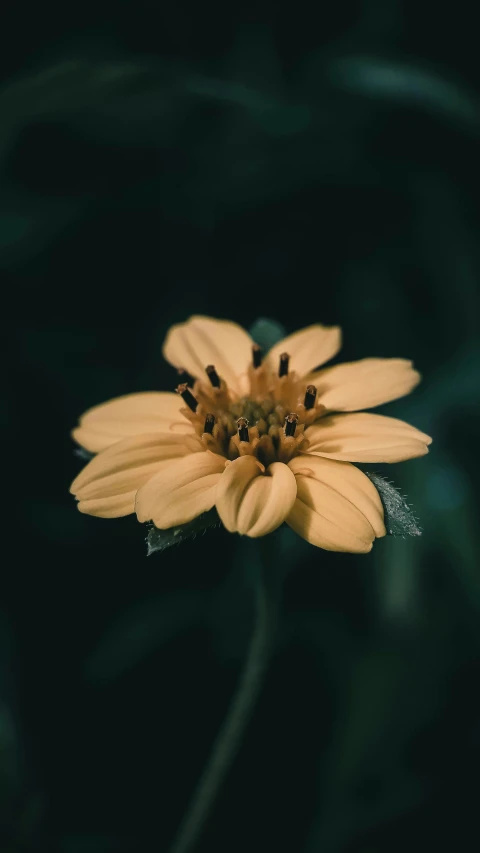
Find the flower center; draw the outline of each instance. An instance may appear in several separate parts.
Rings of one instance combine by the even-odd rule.
[[[245,377],[239,377],[249,389],[242,397],[228,387],[213,365],[207,365],[205,369],[207,380],[198,379],[194,381],[180,368],[178,372],[183,381],[176,389],[185,403],[182,413],[191,423],[207,448],[231,460],[243,455],[254,455],[266,466],[275,461],[287,462],[306,447],[305,429],[323,414],[325,409],[317,400],[317,389],[313,384],[306,385],[289,367],[290,357],[288,353],[281,353],[277,370],[262,362],[262,350],[257,344],[252,347],[252,362]]]

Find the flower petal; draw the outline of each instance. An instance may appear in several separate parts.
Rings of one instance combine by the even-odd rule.
[[[73,438],[86,449],[93,452],[99,452],[126,437],[155,432],[186,434],[194,432],[191,424],[181,413],[179,409],[185,405],[178,394],[167,392],[145,392],[122,396],[92,408],[82,415],[79,426],[72,433]]]
[[[151,433],[124,439],[102,451],[88,462],[72,483],[70,491],[76,494],[110,476],[130,476],[130,471],[192,453],[195,449],[201,450],[203,446],[197,436],[187,436],[157,433]]]
[[[239,458],[229,464],[220,478],[217,489],[216,504],[219,515],[226,528],[231,532],[237,532],[254,538],[265,535],[278,527],[285,519],[295,501],[296,493],[296,479],[286,464],[277,462],[270,465],[264,475],[263,468],[255,457],[247,455]]]
[[[385,536],[384,514],[383,506],[378,492],[370,479],[358,468],[347,462],[339,462],[324,458],[305,455],[300,455],[290,460],[289,467],[296,477],[309,477],[315,479],[341,494],[361,511],[372,527],[377,537]]]
[[[329,327],[316,324],[305,328],[287,337],[274,346],[269,352],[267,358],[271,368],[275,373],[278,369],[280,355],[286,351],[290,356],[289,368],[295,371],[301,377],[328,361],[341,349],[341,328],[336,326]]]
[[[164,465],[174,458],[192,453],[197,442],[198,450],[203,449],[200,440],[196,437],[188,437],[154,433],[126,439],[118,442],[100,453],[89,462],[72,483],[70,490],[80,502],[79,507],[80,511],[95,515],[103,514],[106,509],[109,517],[116,517],[115,508],[120,509],[120,515],[134,513],[134,500],[136,491]],[[110,499],[124,497],[120,503]]]
[[[135,508],[139,522],[152,521],[160,530],[186,523],[202,513],[212,508],[215,503],[216,486],[225,467],[225,458],[209,451],[203,451],[175,460],[166,465],[137,492]]]
[[[412,361],[401,359],[367,358],[362,360],[336,365],[322,370],[309,376],[308,380],[317,387],[319,401],[330,411],[353,411],[378,406],[403,396],[411,392],[421,379],[420,375],[412,366]]]
[[[354,462],[397,462],[425,455],[432,438],[399,419],[364,412],[358,413],[333,415],[322,418],[305,431],[305,437],[309,440],[306,453],[329,457],[333,459]]]
[[[383,520],[383,508],[377,491],[369,479],[353,465],[305,456],[297,456],[288,465],[295,474],[297,482],[297,499],[286,521],[298,534],[314,545],[328,550],[365,553],[371,550],[374,538],[384,536],[386,532]]]
[[[123,517],[133,513],[136,490],[121,494],[78,501],[78,510],[85,514],[103,518],[114,518]]]
[[[213,364],[221,378],[238,394],[244,393],[248,388],[246,382],[248,366],[251,362],[253,341],[245,330],[235,323],[194,314],[187,322],[172,326],[166,337],[163,348],[164,357],[176,367],[182,367],[194,377],[205,378],[206,365]]]

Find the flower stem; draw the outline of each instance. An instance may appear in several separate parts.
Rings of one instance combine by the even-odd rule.
[[[249,721],[262,685],[263,676],[267,667],[272,649],[280,601],[283,573],[279,565],[273,566],[271,558],[271,540],[267,545],[263,539],[259,541],[265,558],[255,575],[257,618],[245,665],[226,717],[214,743],[210,756],[169,853],[190,853],[199,839],[212,807],[240,745],[242,736]]]

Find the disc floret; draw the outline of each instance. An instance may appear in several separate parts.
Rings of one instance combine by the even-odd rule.
[[[280,355],[278,367],[275,372],[262,361],[262,349],[255,344],[252,348],[252,362],[248,372],[249,391],[242,397],[231,390],[212,364],[205,366],[206,379],[196,379],[191,390],[185,382],[176,389],[187,405],[181,412],[192,424],[207,448],[231,461],[245,455],[254,455],[264,466],[276,461],[287,462],[300,451],[305,444],[304,428],[322,415],[324,409],[317,401],[317,388],[311,384],[307,385],[289,368],[290,356],[286,351]]]

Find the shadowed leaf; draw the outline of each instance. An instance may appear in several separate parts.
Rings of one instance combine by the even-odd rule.
[[[74,455],[82,460],[87,462],[91,460],[95,455],[95,454],[81,447],[79,447],[74,449]]]
[[[407,503],[405,499],[395,487],[385,479],[374,473],[369,472],[365,472],[376,488],[379,493],[384,508],[385,518],[385,524],[388,535],[399,536],[419,536],[422,532],[411,508]]]
[[[392,102],[396,101],[408,105],[414,105],[434,115],[438,115],[476,133],[480,130],[480,118],[477,100],[473,92],[461,81],[446,76],[438,69],[399,58],[362,55],[355,55],[338,57],[333,60],[328,70],[330,82],[371,97],[382,98]]]
[[[204,533],[208,528],[221,525],[217,510],[214,508],[194,519],[190,522],[184,525],[174,527],[163,530],[159,529],[152,525],[147,536],[147,557],[157,551],[162,551],[171,546],[179,543],[190,537],[195,536],[199,533]]]
[[[280,323],[274,320],[267,318],[258,318],[252,325],[249,330],[249,334],[262,349],[268,350],[286,336],[286,331],[284,326]]]

